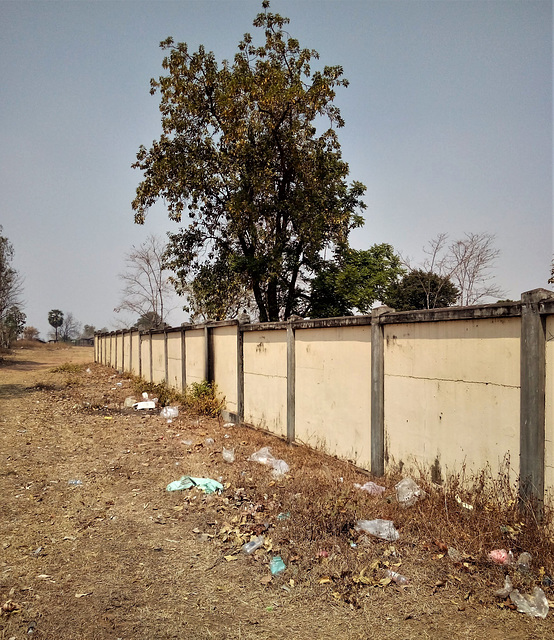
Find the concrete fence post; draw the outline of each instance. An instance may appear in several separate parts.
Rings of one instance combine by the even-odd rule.
[[[181,389],[184,393],[186,390],[186,377],[187,379],[186,370],[186,330],[182,325],[181,332]]]
[[[383,315],[393,310],[385,306],[372,310],[371,317],[371,419],[371,473],[376,476],[383,476],[385,472],[385,443],[384,420],[384,330],[379,318]]]
[[[546,371],[546,324],[539,312],[539,302],[552,296],[551,292],[544,289],[536,289],[522,294],[520,357],[520,479],[519,494],[522,501],[530,499],[535,503],[538,515],[542,514],[544,499],[545,444],[545,393]]]
[[[153,383],[153,337],[152,330],[149,330],[149,381]]]
[[[237,419],[239,424],[244,423],[244,334],[242,330],[240,322],[237,322]]]
[[[204,377],[207,382],[211,383],[214,381],[213,350],[213,328],[205,325],[204,329],[205,339],[205,366]]]
[[[168,339],[168,335],[166,330],[164,330],[164,372],[165,384],[168,385],[169,383],[169,366]]]
[[[296,385],[295,350],[295,332],[291,319],[287,324],[287,441],[292,444],[295,440],[295,389]]]

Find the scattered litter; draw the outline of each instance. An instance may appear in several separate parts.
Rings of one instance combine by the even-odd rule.
[[[255,538],[254,538],[247,543],[243,545],[241,549],[243,553],[250,555],[257,549],[261,547],[264,543],[265,537],[261,535]]]
[[[235,461],[235,456],[234,451],[233,449],[229,449],[223,448],[222,451],[222,456],[224,461],[231,464]]]
[[[509,575],[506,575],[505,578],[504,587],[496,591],[495,595],[502,598],[506,598],[510,595],[513,590],[513,587],[511,579]]]
[[[528,573],[530,570],[531,556],[528,552],[524,552],[519,555],[517,562],[517,567],[519,571],[523,573]]]
[[[452,547],[448,547],[447,552],[448,556],[452,561],[457,562],[461,562],[463,558],[463,555],[456,549]]]
[[[508,551],[504,549],[497,549],[492,551],[488,555],[489,559],[496,564],[505,565],[510,565],[514,563],[514,557],[512,551]]]
[[[124,408],[130,408],[134,406],[137,402],[136,398],[134,396],[130,396],[125,399],[123,404]]]
[[[283,460],[275,458],[271,453],[270,447],[264,447],[252,454],[248,459],[250,461],[259,462],[257,463],[273,467],[272,476],[277,477],[282,476],[290,471],[289,465]]]
[[[91,369],[89,368],[87,368],[86,371],[87,374],[90,374],[91,373]]]
[[[205,493],[210,494],[216,491],[221,492],[224,488],[222,484],[215,480],[207,478],[200,478],[187,476],[183,476],[180,480],[174,481],[167,486],[167,491],[176,491],[189,489],[193,487],[197,487],[203,490]]]
[[[408,477],[409,478],[405,478],[395,485],[397,495],[397,499],[401,506],[406,507],[413,506],[420,498],[424,498],[426,494],[417,484],[413,479]]]
[[[510,599],[516,606],[519,612],[528,614],[530,616],[535,617],[546,618],[549,609],[549,605],[545,595],[541,588],[536,586],[532,595],[526,594],[522,594],[516,589],[512,590],[510,594]]]
[[[21,608],[19,604],[10,599],[3,603],[0,609],[2,613],[10,614],[11,613],[18,612]]]
[[[357,484],[359,483],[354,483],[354,487],[367,492],[371,495],[376,496],[382,495],[386,491],[385,487],[378,485],[372,481],[368,481],[363,485]]]
[[[81,480],[76,479],[72,479],[68,481],[68,485],[76,486],[80,486],[83,484]]]
[[[455,499],[459,505],[466,509],[470,511],[474,509],[473,505],[470,504],[463,501],[462,500],[457,494],[455,497]]]
[[[205,439],[205,444],[208,445],[213,445],[215,441],[214,440],[213,438],[209,437]]]
[[[223,428],[230,428],[235,426],[235,424],[231,422],[226,422],[228,423],[224,423]]]
[[[280,521],[282,521],[290,518],[290,511],[288,512],[282,512],[278,514],[277,519]]]
[[[179,411],[178,407],[174,406],[166,406],[161,409],[160,413],[161,417],[170,420],[179,416]]]
[[[122,387],[123,385],[123,383],[121,382],[117,382],[116,385],[116,387]]]
[[[389,541],[395,541],[399,538],[399,534],[392,521],[380,519],[376,519],[372,520],[359,520],[356,525],[356,530],[365,532],[382,539]]]
[[[144,401],[138,402],[132,405],[135,410],[142,410],[155,409],[156,407],[156,403],[152,400],[148,400]]]
[[[286,565],[280,556],[274,556],[270,562],[270,570],[272,575],[277,575],[281,573],[286,569]]]
[[[408,579],[404,576],[390,569],[386,569],[386,576],[399,585],[402,586],[409,584],[409,583]]]
[[[86,592],[84,593],[79,593],[75,594],[75,597],[78,598],[86,597],[87,596],[92,595],[92,592]]]

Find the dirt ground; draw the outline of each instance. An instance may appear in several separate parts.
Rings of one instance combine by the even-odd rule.
[[[493,595],[504,579],[499,566],[472,576],[459,562],[456,569],[425,537],[425,523],[408,514],[394,548],[382,541],[325,546],[317,551],[318,539],[294,509],[294,499],[302,495],[304,480],[320,473],[344,485],[367,479],[341,461],[288,444],[261,432],[183,413],[170,424],[156,412],[151,415],[123,407],[124,399],[134,393],[131,380],[93,362],[90,348],[16,350],[0,368],[0,607],[0,639],[47,638],[52,640],[272,639],[282,638],[345,639],[379,638],[520,639],[552,638],[552,611],[544,621],[516,612]],[[408,587],[373,578],[376,573],[350,572],[363,553],[368,561],[392,555],[403,562],[398,570],[411,577]],[[226,489],[220,494],[206,495],[197,489],[169,493],[165,486],[184,475],[220,479]],[[272,479],[268,469],[246,458],[266,444],[292,468],[285,478]],[[240,552],[241,543],[264,531],[267,544],[250,556]],[[268,562],[280,552],[288,568],[281,574],[272,577]],[[230,465],[222,459],[222,448],[234,449],[236,460]],[[377,518],[375,498],[367,497],[367,512]],[[302,537],[313,538],[313,550]]]

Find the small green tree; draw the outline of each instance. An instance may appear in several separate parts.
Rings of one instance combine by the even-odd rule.
[[[342,159],[336,129],[344,125],[339,109],[333,104],[336,88],[347,85],[341,66],[324,66],[321,71],[313,68],[319,56],[315,51],[302,48],[284,29],[290,20],[268,11],[269,2],[265,0],[253,26],[262,29],[266,41],[256,47],[250,34],[245,34],[232,63],[225,61],[219,67],[213,54],[202,47],[192,54],[185,43],[175,44],[171,37],[160,44],[169,54],[162,63],[167,75],[151,81],[151,94],[160,91],[163,134],[148,150],[141,146],[134,166],[145,173],[133,203],[136,223],[143,223],[148,209],[162,197],[171,219],[179,222],[188,213],[189,225],[170,235],[166,264],[173,270],[184,270],[189,283],[201,274],[205,264],[211,270],[224,256],[235,255],[233,268],[252,292],[261,321],[287,319],[295,308],[299,293],[298,283],[319,264],[321,252],[327,247],[346,245],[351,228],[362,224],[364,186],[358,182],[347,185],[348,165]]]
[[[395,254],[392,246],[388,244],[378,244],[367,250],[356,250],[344,247],[337,250],[334,260],[325,262],[310,284],[311,289],[309,303],[305,314],[313,318],[353,315],[356,310],[362,313],[369,313],[374,303],[378,300],[383,301],[404,271],[399,257]]]
[[[51,326],[55,329],[55,341],[58,342],[58,329],[63,325],[64,319],[64,315],[62,311],[57,309],[53,309],[48,314],[48,321]]]
[[[392,286],[382,301],[387,305],[399,311],[440,308],[450,306],[456,303],[459,293],[458,288],[452,283],[448,277],[441,276],[435,273],[418,270],[413,270]]]
[[[1,328],[2,340],[2,346],[9,348],[14,341],[21,335],[25,326],[26,316],[18,306],[14,305],[10,307],[5,315]]]

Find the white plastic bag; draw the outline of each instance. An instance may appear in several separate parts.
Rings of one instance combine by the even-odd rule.
[[[510,598],[516,606],[518,611],[534,617],[546,618],[549,610],[549,605],[545,595],[541,588],[536,586],[533,591],[533,595],[522,594],[515,588],[510,594]]]
[[[425,497],[426,493],[417,485],[413,479],[408,477],[409,478],[405,478],[395,485],[397,495],[397,499],[401,506],[406,507],[412,506],[421,498]]]
[[[252,454],[247,460],[272,467],[272,475],[275,477],[279,477],[289,472],[291,467],[283,460],[275,458],[272,454],[270,447],[264,447]]]
[[[375,519],[373,520],[359,520],[355,528],[359,531],[363,531],[379,538],[392,542],[398,540],[399,534],[392,521],[380,519]]]

